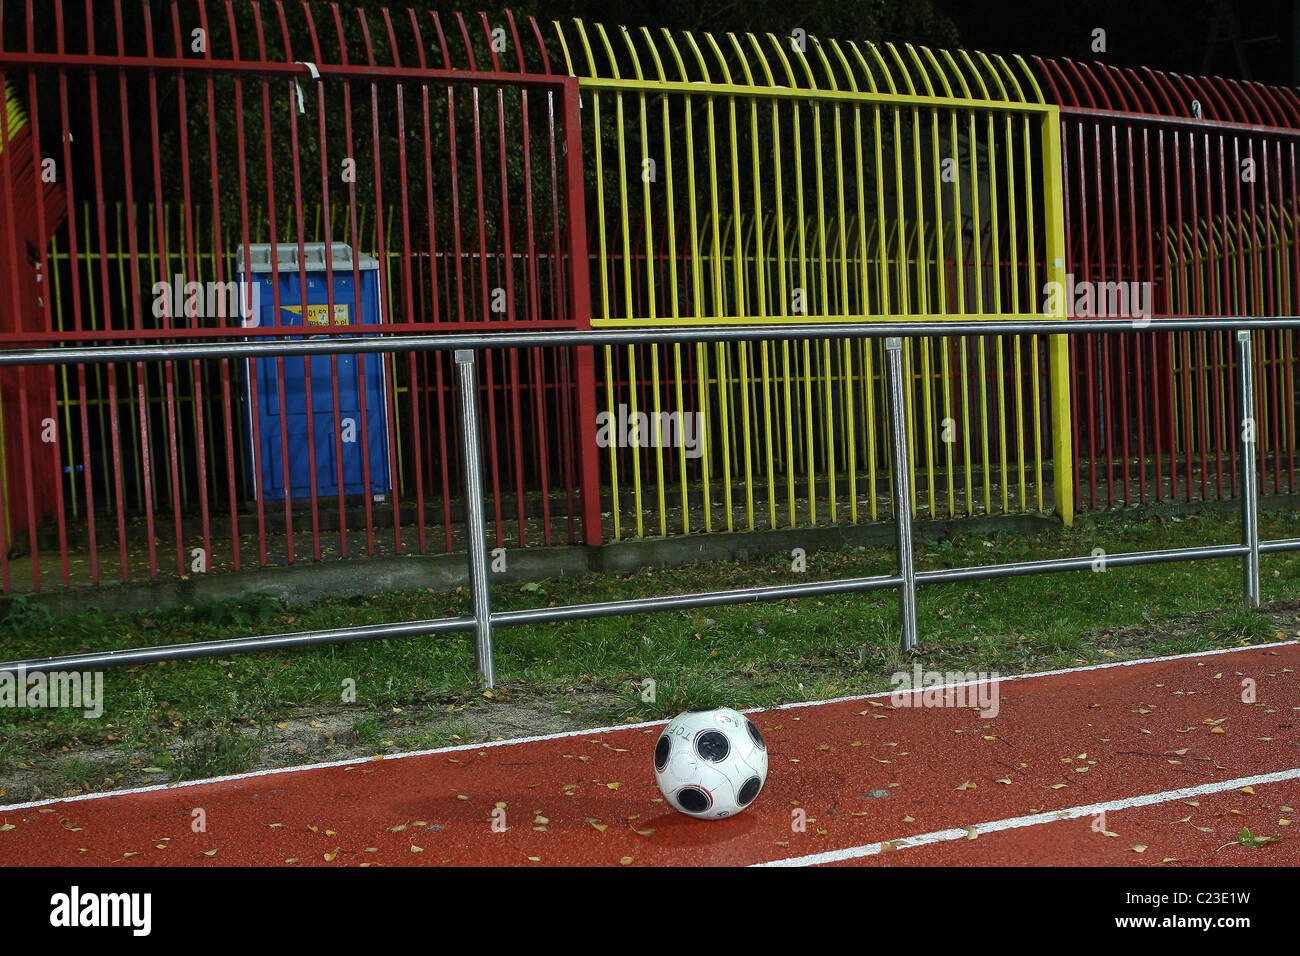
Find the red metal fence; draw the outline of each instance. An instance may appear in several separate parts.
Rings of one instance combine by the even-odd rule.
[[[645,255],[660,300],[701,249],[666,258],[664,233],[683,224],[632,218],[599,242],[588,218],[593,171],[578,84],[556,56],[557,34],[535,20],[272,2],[116,3],[20,0],[0,7],[0,86],[14,90],[27,119],[21,143],[0,123],[0,291],[15,320],[0,324],[0,346],[302,336],[309,312],[290,323],[280,300],[283,281],[307,286],[306,244],[339,243],[378,261],[380,315],[310,328],[310,335],[356,335],[361,321],[404,332],[590,328],[593,266]],[[259,395],[253,367],[224,359],[3,372],[0,591],[155,578],[298,561],[458,550],[463,544],[451,360],[440,352],[384,358],[377,403],[360,388],[361,445],[372,427],[390,436],[376,464],[365,455],[364,493],[345,490],[341,428],[319,435],[312,416],[340,407],[338,355],[319,378],[308,359],[273,359],[274,396]],[[1291,89],[1037,59],[1036,74],[1049,101],[1061,104],[1068,273],[1106,296],[1149,282],[1151,315],[1267,315],[1300,311],[1296,154],[1300,99]],[[494,546],[603,541],[601,491],[613,467],[659,485],[694,482],[710,460],[679,462],[595,448],[598,395],[663,389],[667,409],[691,409],[702,384],[729,391],[735,383],[688,355],[677,380],[653,371],[670,346],[635,352],[635,371],[594,363],[591,349],[496,350],[479,357],[483,452]],[[1074,472],[1081,507],[1234,496],[1240,483],[1232,352],[1226,334],[1076,337],[1071,352]],[[1006,432],[1045,441],[1035,414],[1047,366],[1036,350],[999,350],[980,364],[978,404],[992,381],[978,461],[987,506],[991,473],[1001,485],[1002,511],[1043,505],[1044,475],[1025,476],[1026,449],[1009,456]],[[885,238],[868,272],[892,275],[909,242],[949,270],[937,287],[976,288],[990,258],[1013,263],[1014,289],[988,283],[988,295],[1032,300],[1044,263],[1025,233],[998,236],[963,224],[962,236]],[[1291,332],[1258,335],[1257,405],[1263,491],[1295,492],[1297,347]],[[293,269],[271,262],[272,322],[251,326],[237,315],[190,308],[186,286],[226,285],[241,273],[236,249],[261,243],[297,250]],[[289,489],[291,452],[304,457],[311,488],[299,498],[256,493],[265,462],[261,411],[286,419],[286,387],[301,380],[308,425],[298,440],[281,427],[273,457]],[[918,496],[937,515],[948,483],[947,514],[972,513],[970,436],[949,445],[926,444],[927,483]],[[785,244],[757,219],[727,228],[741,238],[729,257]],[[802,475],[815,443],[795,430],[772,466]],[[746,443],[723,441],[709,452],[726,477],[726,513]],[[953,471],[930,466],[956,446],[967,460],[966,506],[955,504]],[[333,255],[324,256],[325,316],[335,315],[337,278],[360,285],[360,265],[336,277]],[[1007,311],[955,298],[955,311]],[[799,495],[817,494],[811,468]],[[333,494],[317,484],[334,468]]]
[[[205,314],[203,290],[237,278],[236,248],[260,242],[297,247],[299,287],[308,284],[302,252],[311,240],[335,241],[379,260],[381,316],[357,315],[353,325],[381,320],[389,332],[585,327],[586,255],[581,183],[576,81],[552,73],[538,23],[409,12],[396,15],[275,3],[117,4],[27,3],[22,47],[0,50],[0,79],[22,89],[35,154],[52,159],[52,177],[29,187],[5,165],[0,192],[15,207],[30,201],[18,188],[63,195],[77,214],[61,232],[45,222],[30,267],[6,257],[16,274],[27,267],[51,278],[37,326],[0,331],[3,345],[161,341],[301,335],[305,321],[283,325],[280,266],[271,264],[272,321],[252,326],[238,314]],[[319,469],[343,465],[342,428],[321,448],[316,427],[304,429],[311,493],[302,501],[255,494],[251,484],[264,468],[256,378],[228,360],[75,368],[41,391],[44,448],[52,444],[60,465],[48,468],[26,450],[43,436],[10,430],[5,443],[30,481],[57,492],[49,522],[30,521],[0,554],[0,586],[38,589],[44,575],[68,583],[195,573],[331,556],[418,553],[457,547],[459,477],[450,360],[440,354],[399,355],[385,366],[381,408],[366,408],[367,389],[360,388],[361,446],[369,448],[365,429],[387,426],[387,457],[364,482],[392,486],[386,495],[319,494]],[[498,546],[600,539],[597,479],[578,454],[595,416],[579,399],[594,394],[590,350],[509,350],[486,355],[480,380],[489,486]],[[301,359],[274,359],[278,414],[285,416],[286,369],[304,383],[306,417],[338,404],[338,357],[330,358],[334,403],[310,394],[316,374]],[[334,259],[324,257],[327,314],[335,315]],[[280,428],[279,460],[288,489],[292,438]],[[20,241],[16,218],[5,215],[6,249]],[[311,334],[356,334],[357,329],[325,326]],[[4,8],[10,37],[17,4]]]
[[[1298,241],[1296,147],[1300,137],[1300,96],[1293,90],[1246,82],[1035,58],[1049,98],[1061,105],[1069,273],[1080,283],[1150,284],[1152,315],[1267,316],[1300,312],[1300,245]],[[1233,349],[1227,332],[1169,335],[1072,337],[1073,428],[1080,503],[1097,507],[1165,500],[1205,500],[1236,496],[1240,488]],[[1296,492],[1296,340],[1289,329],[1257,336],[1256,398],[1261,492]]]

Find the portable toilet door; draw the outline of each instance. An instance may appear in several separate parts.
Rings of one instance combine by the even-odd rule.
[[[388,417],[389,379],[383,354],[369,353],[246,359],[242,394],[246,422],[245,467],[255,499],[284,500],[287,471],[290,498],[312,496],[310,433],[314,440],[316,492],[320,496],[338,496],[340,468],[337,453],[341,448],[343,493],[385,499],[390,490]],[[330,244],[330,269],[325,268],[326,243],[304,243],[301,262],[297,243],[281,243],[274,246],[275,266],[273,271],[271,244],[250,244],[246,261],[242,244],[236,251],[245,325],[299,327],[303,328],[378,325],[382,323],[378,260],[363,253],[355,258],[348,244]],[[333,314],[326,291],[331,271],[333,282]],[[311,413],[307,405],[307,381],[310,381]],[[334,387],[336,366],[338,403],[335,408]],[[300,286],[305,273],[305,294]],[[277,287],[279,315],[276,323]]]

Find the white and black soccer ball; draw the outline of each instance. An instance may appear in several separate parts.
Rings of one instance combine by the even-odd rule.
[[[767,749],[759,729],[745,716],[729,707],[690,709],[673,718],[657,741],[654,758],[656,782],[668,803],[683,814],[702,819],[719,819],[736,814],[753,803],[764,785],[768,767]]]

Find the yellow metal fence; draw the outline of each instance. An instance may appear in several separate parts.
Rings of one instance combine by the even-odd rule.
[[[963,317],[1039,318],[1044,283],[1064,281],[1059,118],[1023,61],[886,44],[797,41],[789,37],[618,29],[555,24],[569,71],[580,78],[588,148],[595,327],[629,328],[693,323],[751,325]],[[834,341],[605,348],[604,410],[608,421],[635,425],[608,436],[606,476],[612,490],[614,537],[876,519],[890,499],[879,344]],[[1066,339],[1043,337],[916,340],[906,353],[915,509],[934,516],[1055,509],[1068,524],[1074,511],[1071,481],[1051,481],[1051,467],[1071,473]]]

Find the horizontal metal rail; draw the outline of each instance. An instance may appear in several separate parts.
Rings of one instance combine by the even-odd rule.
[[[991,321],[916,321],[881,323],[818,323],[748,327],[742,325],[686,327],[623,328],[616,330],[581,330],[401,336],[370,335],[350,338],[207,342],[200,344],[157,344],[0,350],[0,366],[98,364],[155,361],[286,356],[554,347],[606,346],[663,343],[704,343],[757,340],[882,339],[892,337],[913,337],[979,335],[1046,335],[1139,332],[1143,333],[1293,329],[1300,328],[1300,316],[1259,318],[1186,317],[1150,320],[1139,324],[1130,319]],[[234,336],[248,333],[233,329]]]
[[[1253,124],[1204,118],[1172,116],[1150,113],[1076,106],[1059,106],[1062,116],[1122,121],[1127,123],[1190,129],[1196,132],[1212,131],[1239,132],[1255,136],[1283,136],[1293,138],[1300,138],[1300,130],[1263,124]]]
[[[133,70],[196,74],[275,76],[303,80],[375,81],[380,79],[442,85],[451,84],[552,88],[559,89],[577,79],[557,74],[511,73],[478,70],[472,71],[406,66],[293,62],[145,56],[132,57],[108,54],[38,53],[0,50],[0,68],[44,68],[127,71]],[[1010,104],[1024,109],[1024,104]]]
[[[479,682],[489,687],[495,683],[492,638],[493,627],[544,624],[611,616],[898,589],[904,651],[916,643],[915,589],[917,585],[1085,570],[1181,561],[1242,558],[1246,606],[1258,606],[1259,554],[1300,550],[1300,537],[1259,542],[1257,530],[1257,489],[1247,482],[1242,501],[1244,543],[1177,548],[919,571],[914,568],[910,508],[898,506],[908,487],[901,467],[896,476],[895,510],[899,565],[897,573],[491,613],[484,536],[471,536],[470,566],[473,615],[38,658],[0,663],[0,672],[33,672],[146,663],[391,638],[475,631]],[[83,349],[54,349],[0,353],[0,364],[19,364],[142,361],[181,357],[205,357],[456,348],[464,396],[459,407],[466,436],[477,435],[474,349],[552,345],[586,345],[625,341],[632,335],[647,341],[706,341],[819,335],[865,338],[935,334],[933,325],[883,325],[757,328],[660,329],[635,331],[436,336],[315,341],[251,342],[201,346],[148,346]],[[943,334],[987,334],[991,326],[1006,334],[1100,331],[1108,332],[1231,328],[1237,330],[1240,355],[1241,438],[1243,461],[1255,456],[1250,328],[1300,327],[1300,317],[1239,320],[1161,320],[1138,328],[1128,321],[1000,323],[948,322]],[[896,342],[886,342],[891,410],[900,421],[903,383],[902,351]],[[461,450],[469,488],[481,486],[478,442],[467,441]],[[891,429],[893,461],[909,461],[907,430]],[[482,524],[481,503],[469,509],[471,523]]]
[[[165,661],[194,659],[241,653],[252,653],[320,645],[336,645],[365,641],[470,631],[474,626],[474,618],[469,616],[453,617],[295,632],[95,652],[19,660],[0,664],[0,672],[23,670],[30,672],[144,664]]]

